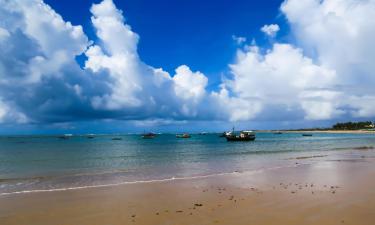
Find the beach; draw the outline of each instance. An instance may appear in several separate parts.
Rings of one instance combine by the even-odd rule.
[[[371,149],[362,150],[356,149],[337,153],[332,161],[325,156],[317,157],[307,154],[305,158],[290,158],[284,160],[293,162],[293,166],[278,167],[251,171],[238,171],[231,173],[180,179],[174,179],[99,187],[91,187],[69,190],[60,190],[4,195],[0,196],[0,220],[2,225],[21,224],[79,224],[83,225],[124,224],[261,224],[374,224],[375,217],[375,151]],[[306,163],[309,157],[316,158],[314,163]]]
[[[23,224],[27,225],[54,224],[146,224],[326,224],[373,224],[375,204],[375,135],[365,133],[315,133],[308,138],[299,133],[288,133],[278,134],[258,132],[256,141],[245,143],[229,143],[217,134],[195,135],[188,139],[179,139],[171,134],[162,134],[150,140],[144,140],[138,135],[110,135],[96,136],[90,139],[84,136],[74,136],[64,139],[53,136],[26,136],[0,137],[0,163],[0,224]]]

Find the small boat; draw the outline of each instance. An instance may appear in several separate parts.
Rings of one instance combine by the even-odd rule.
[[[313,134],[302,134],[302,136],[313,136]]]
[[[112,138],[112,140],[122,140],[122,138],[120,137],[116,137]]]
[[[191,137],[190,134],[186,133],[182,134],[178,134],[177,133],[176,138],[190,138]]]
[[[89,134],[86,136],[88,139],[92,139],[95,138],[95,135],[93,134]]]
[[[279,131],[280,132],[275,132],[272,134],[277,134],[278,135],[283,134],[283,133]]]
[[[207,135],[209,133],[205,132],[200,132],[199,135]]]
[[[64,134],[60,136],[57,138],[64,139],[68,139],[74,135],[71,134]]]
[[[252,131],[241,131],[239,135],[235,135],[234,130],[231,135],[227,135],[226,137],[227,141],[231,142],[238,141],[254,141],[256,137],[254,132]]]
[[[156,134],[149,132],[151,133],[146,133],[142,134],[142,138],[145,139],[151,139],[155,137],[156,135]]]

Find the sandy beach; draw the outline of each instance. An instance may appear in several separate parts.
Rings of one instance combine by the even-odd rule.
[[[72,190],[4,195],[0,197],[0,224],[5,225],[18,224],[38,225],[47,224],[79,224],[83,225],[124,224],[227,224],[366,224],[375,224],[375,164],[374,151],[370,149],[365,151],[357,150],[348,151],[344,158],[336,160],[325,160],[325,156],[317,158],[318,162],[311,164],[304,164],[304,158],[290,159],[295,161],[295,166],[247,172],[241,172],[205,177],[123,185]]]

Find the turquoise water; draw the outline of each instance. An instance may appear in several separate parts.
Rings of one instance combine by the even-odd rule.
[[[138,135],[118,135],[114,136],[104,135],[90,139],[84,136],[74,136],[68,139],[60,139],[55,136],[20,136],[0,137],[0,193],[18,192],[28,190],[43,190],[112,184],[124,182],[155,180],[185,177],[202,176],[215,174],[264,169],[280,166],[293,165],[295,161],[286,159],[300,156],[323,155],[363,146],[375,146],[375,134],[315,134],[311,137],[304,137],[298,133],[291,133],[278,135],[270,133],[257,133],[257,141],[242,143],[229,143],[223,138],[219,138],[218,134],[194,135],[189,139],[177,139],[173,134],[165,134],[159,135],[154,139],[143,139]],[[112,140],[113,137],[121,137],[123,140]]]

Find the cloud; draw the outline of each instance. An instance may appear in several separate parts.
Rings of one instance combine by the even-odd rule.
[[[123,111],[131,112],[126,116],[143,118],[153,117],[182,118],[196,116],[199,104],[204,96],[206,91],[207,79],[203,73],[191,71],[189,67],[184,64],[176,69],[176,74],[172,77],[160,68],[157,69],[143,63],[137,53],[138,35],[132,31],[130,26],[124,23],[124,18],[121,11],[117,9],[111,0],[105,0],[99,4],[94,4],[91,9],[93,15],[91,19],[96,30],[99,40],[99,44],[91,46],[85,53],[88,58],[85,64],[85,68],[91,70],[94,74],[105,73],[109,76],[108,85],[112,93],[106,93],[100,96],[94,96],[92,99],[92,106],[96,109],[115,111],[121,111],[120,114],[127,114]]]
[[[219,106],[217,108],[219,114],[219,118],[224,121],[228,120],[232,122],[239,121],[245,121],[253,119],[262,111],[262,104],[260,100],[247,98],[241,95],[231,96],[231,93],[235,93],[231,89],[231,87],[227,87],[223,84],[219,92],[215,92],[211,93],[211,99],[215,104],[215,106]]]
[[[97,40],[91,42],[84,33],[81,26],[75,26],[66,21],[44,2],[34,0],[18,1],[3,1],[0,8],[1,29],[0,49],[2,53],[0,57],[0,96],[2,100],[1,121],[3,122],[10,112],[8,105],[14,106],[12,114],[20,113],[31,122],[35,123],[66,122],[78,120],[105,119],[141,120],[146,119],[156,120],[158,119],[175,120],[192,119],[200,116],[199,110],[206,94],[207,79],[203,73],[191,71],[189,67],[184,65],[177,68],[176,73],[173,77],[162,69],[144,64],[138,55],[137,48],[139,37],[125,21],[122,11],[117,9],[112,0],[105,0],[98,4],[93,4],[90,10],[92,14],[91,20],[97,36]],[[87,57],[84,68],[80,67],[74,58],[83,54]]]
[[[371,19],[375,17],[375,1],[337,0],[324,1],[310,0],[287,0],[281,5],[281,10],[285,15],[291,25],[294,35],[299,43],[305,50],[305,52],[315,58],[318,63],[335,71],[337,75],[335,90],[340,93],[340,98],[335,99],[336,108],[345,108],[348,113],[354,117],[375,116],[374,111],[367,109],[375,107],[374,97],[375,92],[373,87],[375,83],[375,77],[373,71],[375,71],[375,64],[372,62],[375,57],[375,45],[372,44],[375,37],[375,20]]]
[[[247,39],[248,38],[239,36],[233,35],[232,34],[232,38],[236,43],[237,45],[241,45],[247,41]]]
[[[193,99],[193,101],[200,101],[198,100],[205,96],[205,88],[207,84],[208,80],[201,72],[192,72],[188,66],[184,65],[180,66],[176,69],[176,73],[172,78],[175,84],[174,88],[176,95],[177,96],[183,99]]]
[[[239,50],[236,62],[230,66],[233,77],[225,82],[226,90],[238,99],[244,102],[257,104],[260,109],[239,118],[244,120],[253,119],[271,118],[273,114],[280,121],[295,120],[328,120],[344,118],[370,118],[375,116],[375,92],[373,87],[375,83],[374,68],[372,61],[375,57],[375,50],[372,41],[375,37],[375,21],[368,18],[375,18],[375,1],[335,0],[328,1],[308,0],[287,0],[281,5],[281,10],[289,21],[293,35],[296,39],[296,43],[283,44],[276,42],[271,49],[263,49],[257,45],[246,46]],[[279,29],[278,25],[267,25],[260,29],[269,36],[274,37]]]
[[[237,61],[230,66],[233,75],[233,79],[227,81],[227,85],[236,96],[244,101],[256,103],[260,105],[256,108],[262,108],[264,113],[269,109],[275,110],[275,106],[285,110],[292,109],[302,109],[306,111],[306,119],[325,119],[338,112],[334,110],[326,111],[319,111],[307,106],[312,105],[316,106],[316,102],[329,107],[327,100],[331,99],[330,91],[323,91],[331,87],[336,76],[336,72],[313,63],[312,59],[304,56],[302,50],[288,44],[280,44],[276,43],[272,49],[263,54],[257,46],[252,47],[238,52]],[[241,119],[251,119],[257,115],[248,114],[248,118]],[[253,113],[258,113],[261,111],[257,110]]]
[[[3,104],[7,105],[12,110],[7,110],[7,114],[16,115],[24,115],[30,122],[37,121],[49,121],[70,120],[75,118],[74,113],[84,107],[85,101],[80,99],[72,90],[76,87],[86,85],[85,91],[89,92],[97,90],[89,88],[91,85],[95,86],[79,67],[75,60],[76,56],[84,52],[89,43],[88,39],[82,30],[82,26],[74,26],[70,23],[66,22],[47,5],[42,2],[30,0],[26,1],[1,1],[0,16],[2,29],[7,31],[7,35],[0,40],[0,94]]]
[[[269,25],[264,25],[261,29],[261,31],[265,33],[265,34],[270,37],[274,37],[278,34],[277,33],[280,29],[278,25],[276,24],[271,24]]]
[[[12,110],[12,109],[9,105],[5,104],[0,98],[0,123],[7,123],[14,122],[22,124],[27,123],[28,121],[25,115],[16,111]]]

